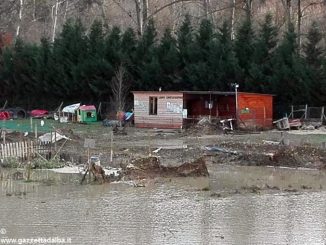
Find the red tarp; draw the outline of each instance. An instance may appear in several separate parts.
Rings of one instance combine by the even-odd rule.
[[[31,117],[33,117],[37,118],[46,116],[50,113],[46,110],[36,109],[37,110],[32,110],[30,113]]]
[[[6,120],[10,119],[10,113],[6,111],[2,111],[1,113],[0,111],[0,120]]]

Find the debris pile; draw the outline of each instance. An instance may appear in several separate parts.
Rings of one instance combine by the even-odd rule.
[[[213,162],[221,164],[229,163],[230,164],[254,166],[276,166],[297,167],[320,168],[324,168],[326,165],[326,152],[321,149],[305,146],[287,146],[272,144],[270,145],[252,145],[250,148],[245,145],[232,145],[222,147],[212,146],[207,146],[204,148],[207,156],[215,155]]]
[[[191,135],[204,135],[202,134],[210,135],[214,135],[223,132],[221,127],[220,127],[218,122],[213,121],[206,117],[201,118],[196,124],[188,128],[187,133]]]
[[[156,157],[148,157],[144,158],[134,159],[132,162],[123,169],[123,174],[125,178],[130,180],[139,179],[143,179],[159,177],[191,177],[208,176],[208,172],[204,158],[200,158],[192,162],[182,164],[182,165],[174,167],[166,166],[161,165],[159,159]]]

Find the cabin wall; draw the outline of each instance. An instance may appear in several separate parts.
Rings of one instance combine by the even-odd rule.
[[[217,117],[218,113],[218,97],[215,95],[211,95],[207,94],[205,95],[201,95],[185,94],[184,97],[184,106],[187,110],[187,117],[190,118],[199,118],[203,116],[208,116]],[[212,107],[210,110],[209,105],[210,101],[212,103]]]
[[[219,95],[218,104],[218,115],[220,118],[227,119],[232,118],[236,118],[236,107],[235,96],[233,95],[222,96],[224,95],[220,96]]]
[[[250,93],[238,93],[238,106],[240,122],[239,126],[249,128],[271,128],[273,119],[273,95],[248,94]]]
[[[134,92],[134,118],[135,126],[139,128],[181,128],[183,122],[182,118],[183,108],[183,94],[178,92]],[[157,97],[157,115],[150,115],[150,97]]]

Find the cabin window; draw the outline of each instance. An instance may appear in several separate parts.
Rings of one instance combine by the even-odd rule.
[[[156,97],[149,97],[149,115],[157,115],[157,104],[158,98]]]
[[[92,112],[87,112],[86,115],[87,118],[91,118],[92,116]]]

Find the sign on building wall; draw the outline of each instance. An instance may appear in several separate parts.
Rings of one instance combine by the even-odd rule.
[[[182,110],[182,105],[170,102],[168,102],[166,103],[167,111],[170,112],[181,114],[183,109]]]
[[[183,109],[183,113],[181,114],[183,114],[183,118],[187,118],[188,117],[187,114],[187,109]]]

